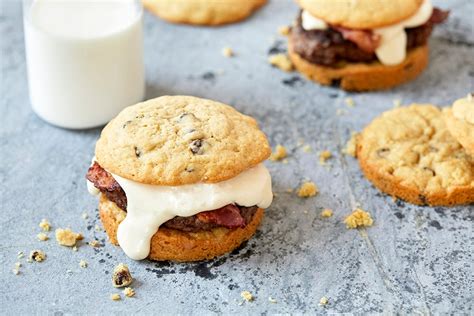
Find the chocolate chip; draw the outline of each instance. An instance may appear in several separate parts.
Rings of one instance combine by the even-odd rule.
[[[138,147],[134,146],[134,151],[137,158],[138,158],[140,157],[142,153],[141,150],[138,149]]]
[[[383,158],[385,158],[388,154],[390,151],[390,149],[388,148],[381,148],[376,151],[378,157]]]
[[[201,139],[194,139],[189,146],[190,149],[193,154],[202,154],[202,148],[201,148],[203,144],[203,140]]]
[[[427,200],[427,198],[423,195],[421,194],[418,196],[420,201],[422,205],[428,205]]]
[[[127,121],[123,124],[122,128],[126,128],[127,126],[128,125],[133,121],[129,120]]]
[[[121,263],[116,267],[114,269],[112,278],[112,282],[114,287],[124,287],[129,285],[132,283],[133,279],[127,266]]]
[[[436,176],[436,172],[432,169],[428,167],[423,167],[423,170],[430,172],[431,172],[432,176]]]

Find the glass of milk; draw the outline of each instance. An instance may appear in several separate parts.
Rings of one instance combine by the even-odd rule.
[[[139,0],[24,0],[24,29],[30,100],[34,111],[47,122],[64,128],[81,129],[103,125],[115,116],[125,107],[143,100],[145,87],[143,56],[142,21],[143,9]]]

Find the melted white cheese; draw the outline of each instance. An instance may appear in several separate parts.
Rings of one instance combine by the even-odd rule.
[[[328,24],[324,21],[312,15],[307,11],[303,9],[302,16],[302,25],[303,29],[308,30],[324,30],[328,28]]]
[[[375,52],[378,59],[383,65],[396,65],[401,63],[406,57],[407,34],[404,29],[420,26],[427,22],[431,16],[433,9],[433,7],[430,0],[424,0],[418,11],[414,15],[407,19],[392,25],[385,27],[372,29],[373,32],[381,36],[381,41]],[[306,30],[323,30],[328,28],[327,23],[320,19],[313,16],[308,12],[305,9],[302,14],[302,27]]]
[[[127,199],[127,214],[124,220],[119,226],[117,235],[120,246],[129,257],[136,260],[140,260],[145,258],[149,255],[151,238],[162,224],[176,216],[188,217],[195,215],[200,212],[217,209],[229,204],[236,204],[248,207],[256,205],[261,208],[269,207],[273,198],[270,172],[262,163],[228,180],[212,184],[200,183],[178,186],[163,186],[143,184],[123,178],[117,175],[111,174],[125,192]],[[90,193],[96,195],[98,190],[88,180],[88,188]]]

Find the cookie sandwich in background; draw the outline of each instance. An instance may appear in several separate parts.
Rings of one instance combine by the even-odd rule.
[[[154,14],[163,19],[173,23],[179,23],[196,25],[215,26],[238,22],[250,16],[255,11],[265,4],[267,0],[142,0],[144,7]]]
[[[358,91],[386,89],[413,79],[419,75],[428,64],[428,40],[435,25],[443,22],[449,13],[433,7],[430,0],[399,0],[395,1],[365,0],[296,0],[302,9],[290,33],[289,42],[289,55],[296,68],[310,79],[324,85],[337,85],[346,90]]]
[[[253,235],[262,220],[264,209],[270,206],[273,199],[270,174],[262,162],[269,157],[271,150],[266,137],[253,118],[240,113],[230,106],[214,101],[188,96],[163,96],[126,108],[104,128],[96,145],[94,161],[87,174],[89,192],[100,195],[99,207],[100,217],[111,242],[119,245],[130,258],[138,260],[146,258],[155,260],[190,261],[209,259],[233,250]]]
[[[470,155],[474,157],[474,100],[473,93],[470,93],[464,98],[459,99],[453,103],[452,107],[443,109],[446,124],[450,132],[456,139],[466,150]]]
[[[474,159],[450,132],[445,122],[444,115],[440,108],[430,104],[413,104],[409,106],[397,108],[383,113],[372,121],[360,134],[357,138],[356,155],[363,173],[378,189],[394,197],[419,205],[453,205],[474,203]]]

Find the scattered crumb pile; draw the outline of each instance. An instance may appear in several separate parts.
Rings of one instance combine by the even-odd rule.
[[[65,246],[71,247],[75,246],[76,242],[83,239],[83,235],[82,234],[73,232],[72,230],[68,228],[67,229],[58,228],[55,232],[56,239],[59,244]]]
[[[333,211],[330,209],[326,209],[328,208],[324,209],[321,213],[321,216],[325,218],[328,218],[332,216],[333,215]]]
[[[287,55],[285,54],[279,53],[281,54],[277,54],[271,55],[268,59],[268,61],[271,65],[276,67],[284,71],[289,72],[293,71],[294,67],[291,61]]]
[[[248,302],[253,301],[254,297],[253,296],[249,291],[242,291],[241,293],[241,297],[246,301]]]
[[[298,190],[297,195],[304,198],[315,196],[319,192],[317,187],[315,183],[311,182],[304,182]]]
[[[352,229],[360,227],[367,227],[372,226],[373,222],[373,220],[371,217],[370,213],[367,212],[359,208],[356,208],[344,221],[348,229]]]
[[[277,145],[275,148],[274,152],[271,155],[269,159],[273,161],[279,161],[287,157],[287,152],[285,147],[281,145]]]

